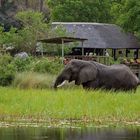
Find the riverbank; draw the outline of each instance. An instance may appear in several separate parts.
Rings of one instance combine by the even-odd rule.
[[[25,90],[9,88],[5,88],[1,87],[0,90],[0,121],[3,122],[35,123],[43,123],[58,124],[62,123],[68,124],[72,123],[74,124],[78,123],[83,124],[91,124],[89,123],[98,124],[105,124],[109,123],[122,124],[134,124],[140,125],[140,87],[135,94],[130,92],[118,92],[98,90],[92,91],[86,91],[81,88],[75,89],[67,89],[53,90],[49,89],[41,90],[35,90],[31,89],[29,90]]]

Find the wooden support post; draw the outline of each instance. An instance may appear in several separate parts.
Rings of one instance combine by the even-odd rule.
[[[138,59],[139,55],[138,57],[139,53],[139,49],[136,49],[136,59]]]
[[[112,48],[112,57],[114,57],[114,52]]]
[[[113,53],[114,57],[113,55],[115,62],[117,60],[116,55],[116,49],[113,49]]]
[[[63,65],[64,57],[64,40],[62,38],[62,63]]]
[[[126,57],[128,57],[128,49],[126,49]]]
[[[140,67],[139,65],[138,77],[140,80]]]
[[[137,48],[135,52],[134,50],[134,59],[138,59],[138,50]]]
[[[84,56],[84,52],[83,41],[82,42],[82,56]]]

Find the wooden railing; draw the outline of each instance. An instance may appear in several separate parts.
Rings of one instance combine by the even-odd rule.
[[[126,64],[132,71],[132,72],[138,76],[140,80],[140,64],[136,63],[138,64]]]
[[[89,61],[96,61],[103,64],[108,65],[110,65],[110,58],[107,56],[89,56],[83,55],[85,56],[79,55],[67,55],[69,56],[65,56],[65,63],[69,62],[71,59],[77,59]]]

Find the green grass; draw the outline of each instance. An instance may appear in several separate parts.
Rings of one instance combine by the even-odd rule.
[[[136,122],[140,123],[140,87],[135,94],[130,92],[118,92],[98,90],[88,91],[84,90],[81,88],[73,89],[73,88],[54,90],[49,89],[39,90],[32,90],[34,89],[24,90],[12,88],[6,88],[0,87],[0,121],[12,121],[23,120],[23,119],[39,121],[44,120],[49,121],[50,119],[55,120],[70,120],[98,122],[100,123],[109,122]]]

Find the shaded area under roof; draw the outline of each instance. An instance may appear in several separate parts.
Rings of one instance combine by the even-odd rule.
[[[74,33],[74,37],[83,38],[87,38],[88,40],[84,42],[83,46],[85,48],[94,48],[109,49],[107,48],[116,49],[123,49],[127,48],[132,49],[140,49],[140,43],[137,37],[132,34],[124,32],[119,26],[112,24],[94,23],[76,22],[53,22],[52,25],[54,29],[59,25],[62,25],[68,32],[73,33]],[[82,46],[79,45],[78,47],[82,47]]]
[[[57,38],[51,38],[38,40],[39,42],[50,43],[54,44],[52,43],[57,44],[67,43],[74,42],[78,41],[83,42],[89,39],[84,38],[80,38],[70,37],[55,37]]]

